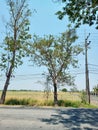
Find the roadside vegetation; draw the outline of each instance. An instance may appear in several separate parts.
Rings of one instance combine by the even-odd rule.
[[[52,107],[56,105],[54,105],[53,96],[53,92],[50,92],[48,99],[47,98],[45,94],[45,92],[39,91],[26,91],[22,90],[24,91],[8,91],[6,96],[5,105],[19,105],[34,106],[50,106]],[[60,92],[62,91],[58,92],[58,98],[59,98],[58,102],[58,106],[66,107],[70,107],[81,108],[81,107],[88,108],[97,108],[97,104],[94,104],[93,101],[91,105],[90,105],[82,101],[84,100],[82,99],[83,97],[81,99],[81,93],[79,92]],[[1,96],[1,92],[0,90],[0,94]]]

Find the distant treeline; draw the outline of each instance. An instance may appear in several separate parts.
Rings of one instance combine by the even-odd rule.
[[[10,91],[27,91],[38,92],[43,92],[40,90],[31,90],[22,89],[18,90],[7,90]],[[1,89],[0,91],[2,91]]]

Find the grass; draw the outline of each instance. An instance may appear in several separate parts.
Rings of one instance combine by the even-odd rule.
[[[7,91],[7,93],[5,103],[7,105],[23,105],[36,106],[34,105],[39,106],[52,106],[54,105],[53,100],[53,92],[51,92],[48,99],[47,99],[45,94],[44,92],[26,91]],[[58,106],[69,107],[73,107],[77,108],[79,107],[92,108],[96,108],[96,106],[94,104],[92,105],[85,104],[81,103],[80,93],[76,93],[64,92],[58,92]],[[1,92],[0,90],[0,94],[1,96]]]
[[[7,91],[6,100],[11,99],[11,98],[14,99],[19,99],[17,100],[24,99],[30,99],[34,100],[43,101],[47,100],[45,93],[40,91]],[[79,93],[75,93],[65,92],[67,93],[63,92],[58,92],[58,99],[61,100],[65,100],[80,101],[81,100],[79,95],[81,95]],[[49,95],[48,101],[49,100],[53,100],[53,93],[52,91]],[[0,94],[1,96],[1,92],[0,90]]]

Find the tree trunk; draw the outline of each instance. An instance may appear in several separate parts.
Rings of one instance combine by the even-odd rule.
[[[10,66],[9,70],[7,74],[5,83],[2,93],[0,101],[0,104],[4,104],[5,100],[6,94],[8,87],[11,77],[13,68],[14,68],[15,56],[15,50],[13,53],[12,62]]]
[[[13,66],[11,65],[7,76],[6,79],[5,86],[4,84],[4,89],[3,89],[0,101],[0,104],[4,104],[5,100],[6,94],[10,80],[12,72]]]
[[[57,94],[57,84],[55,80],[54,83],[54,105],[58,105],[58,101]]]

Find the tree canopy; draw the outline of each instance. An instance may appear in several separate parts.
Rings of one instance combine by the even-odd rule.
[[[64,16],[68,15],[69,20],[76,25],[75,26],[75,27],[79,27],[82,24],[88,24],[90,26],[95,25],[97,30],[98,28],[98,0],[56,0],[59,1],[63,1],[61,2],[65,4],[64,5],[62,9],[62,10],[59,11],[55,14],[59,16],[58,17],[61,21],[64,17]]]

